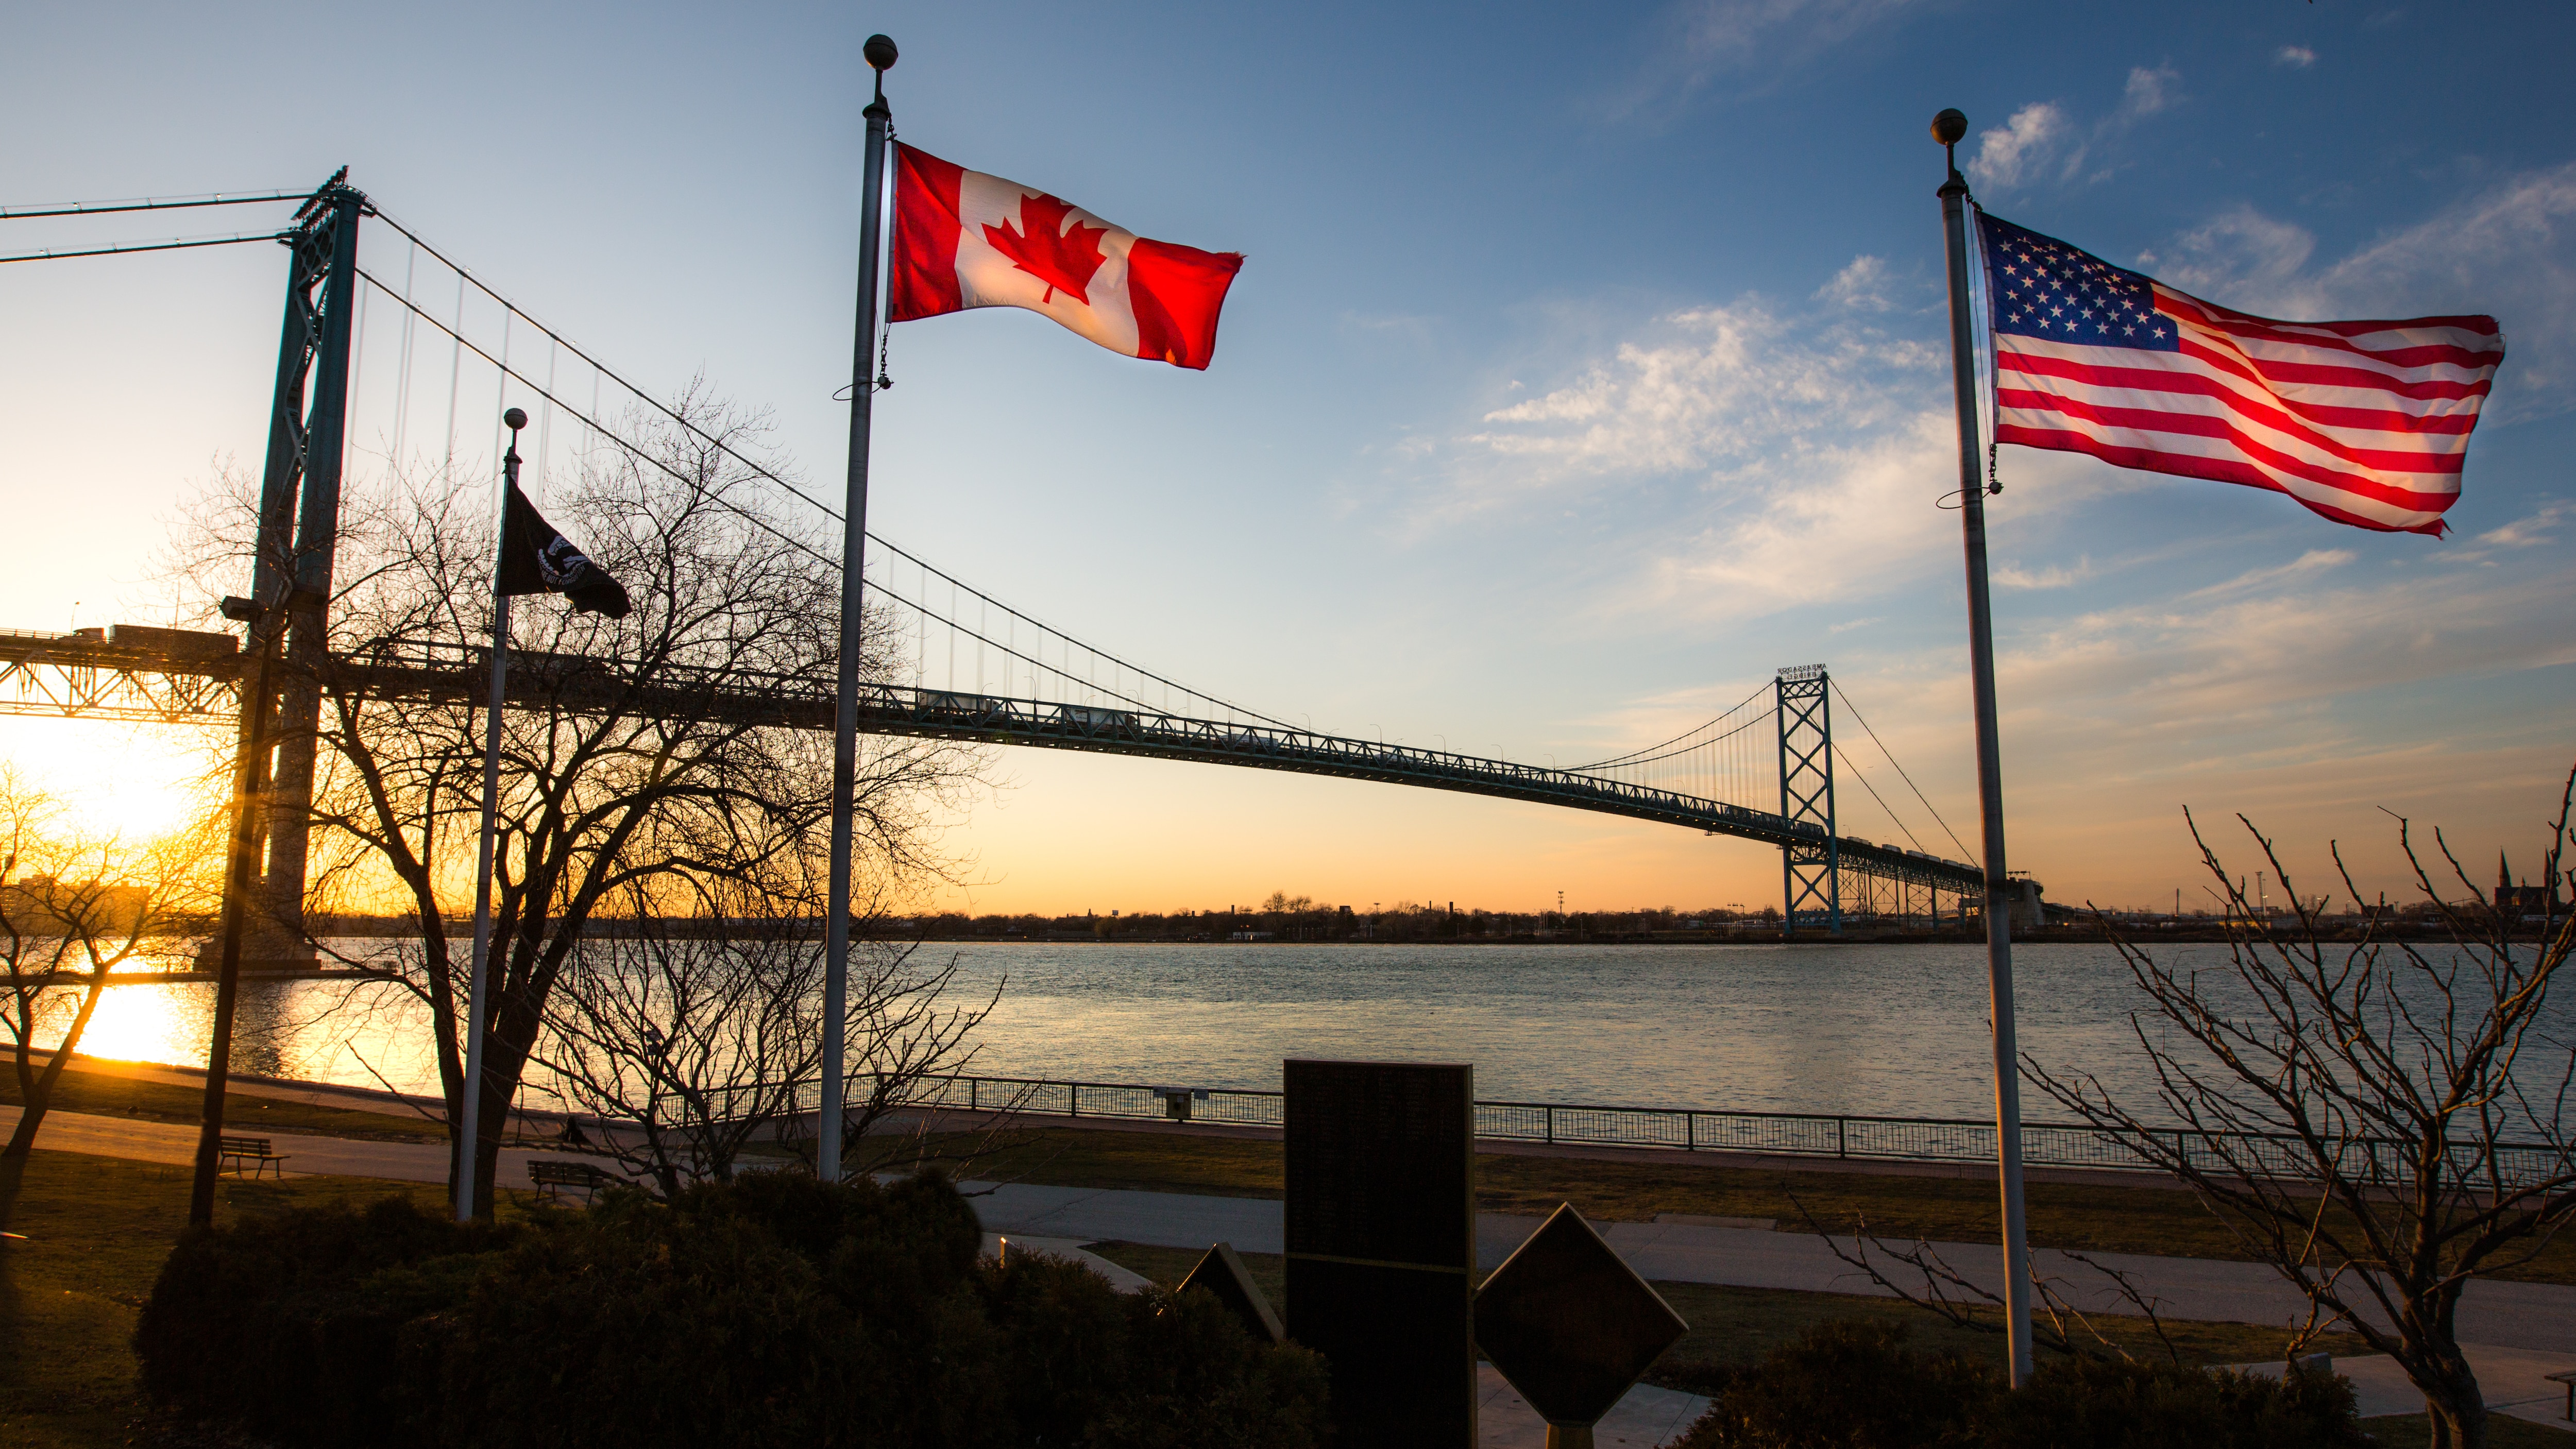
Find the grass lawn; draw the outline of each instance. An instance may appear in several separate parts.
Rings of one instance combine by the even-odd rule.
[[[102,1449],[136,1443],[142,1416],[130,1339],[137,1314],[186,1219],[190,1180],[188,1168],[41,1150],[33,1152],[10,1222],[28,1241],[0,1243],[0,1449]],[[398,1193],[435,1205],[446,1200],[442,1186],[344,1177],[309,1177],[262,1181],[221,1180],[217,1221],[230,1222],[295,1206],[368,1201]]]
[[[1478,1208],[1540,1215],[1566,1200],[1597,1221],[1649,1221],[1659,1212],[1776,1219],[1783,1231],[1802,1231],[1800,1207],[1843,1232],[1859,1221],[1892,1240],[1991,1241],[2000,1231],[1991,1179],[1880,1175],[1725,1166],[1684,1156],[1641,1162],[1480,1153],[1476,1161]],[[1282,1192],[1283,1160],[1279,1142],[1170,1133],[1038,1127],[1021,1144],[978,1160],[973,1172],[1035,1183],[1277,1198]],[[2188,1192],[2148,1183],[2103,1186],[2033,1182],[2025,1188],[2030,1240],[2034,1246],[2225,1259],[2245,1258],[2233,1235]],[[2576,1235],[2564,1235],[2531,1263],[2494,1276],[2576,1285]]]
[[[335,1107],[249,1094],[236,1090],[226,1092],[226,1130],[252,1134],[309,1134],[373,1140],[444,1141],[444,1126],[408,1112],[397,1114]],[[67,1068],[59,1081],[48,1110],[193,1124],[202,1120],[203,1088]],[[0,1104],[24,1105],[14,1071],[0,1069]]]

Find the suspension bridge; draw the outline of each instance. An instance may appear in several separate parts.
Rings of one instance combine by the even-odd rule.
[[[518,401],[537,417],[526,477],[537,496],[603,450],[699,487],[634,440],[639,427],[659,428],[836,525],[834,510],[535,319],[347,184],[345,169],[316,191],[0,209],[0,221],[262,203],[296,207],[284,229],[0,254],[3,263],[275,241],[289,251],[289,274],[251,598],[294,597],[269,805],[262,905],[281,920],[300,918],[321,684],[374,699],[479,705],[488,679],[488,650],[465,639],[349,638],[327,615],[345,482],[371,467],[384,477],[406,468],[453,480],[490,472],[479,423]],[[1573,767],[1545,767],[1317,732],[1192,689],[1044,623],[872,532],[868,587],[895,678],[862,685],[859,727],[867,732],[1285,771],[1467,793],[1625,816],[1756,842],[1781,851],[1786,927],[1839,933],[1847,920],[1942,926],[1981,908],[1986,884],[1979,868],[1929,850],[1833,735],[1838,698],[1934,824],[1949,828],[1820,665],[1792,667],[1703,725],[1648,747]],[[253,662],[230,632],[121,626],[63,632],[0,630],[0,714],[214,725],[236,721]],[[535,654],[513,646],[509,704],[621,711],[829,731],[834,717],[834,660],[820,657],[785,670],[711,669],[593,655]],[[1879,843],[1842,832],[1837,777],[1856,780],[1909,844]],[[799,530],[740,509],[742,519],[834,570],[839,567]],[[361,220],[393,234],[386,258],[358,252]]]

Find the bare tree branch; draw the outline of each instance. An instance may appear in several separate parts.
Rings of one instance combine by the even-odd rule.
[[[2279,930],[2259,919],[2188,811],[2185,818],[2228,907],[2229,963],[2221,972],[2181,971],[2102,924],[2148,1004],[2131,1018],[2132,1036],[2157,1082],[2152,1103],[2120,1100],[2090,1071],[2050,1068],[2025,1055],[2024,1073],[2062,1106],[2192,1188],[2253,1256],[2298,1288],[2311,1306],[2303,1340],[2339,1323],[2394,1359],[2426,1397],[2438,1445],[2474,1449],[2486,1441],[2486,1410],[2455,1333],[2458,1302],[2468,1282],[2528,1263],[2576,1216],[2576,1149],[2566,1109],[2576,1072],[2576,1042],[2553,1035],[2547,994],[2576,946],[2576,923],[2565,911],[2576,773],[2569,774],[2543,857],[2546,901],[2536,938],[2520,938],[2521,906],[2481,901],[2449,842],[2436,830],[2434,851],[2469,903],[2443,896],[2444,882],[2416,845],[2412,823],[2398,816],[2398,837],[2428,914],[2449,939],[2436,948],[2382,937],[2388,911],[2363,909],[2357,939],[2336,942],[2293,886],[2272,842],[2239,817],[2295,905],[2296,927]],[[2346,893],[2364,901],[2337,846],[2332,853]]]

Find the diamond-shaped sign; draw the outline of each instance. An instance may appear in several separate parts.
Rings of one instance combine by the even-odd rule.
[[[1551,1425],[1591,1425],[1613,1408],[1657,1357],[1687,1331],[1687,1324],[1568,1203],[1564,1203],[1486,1281],[1474,1300],[1477,1345],[1516,1391]]]
[[[1221,1242],[1212,1246],[1174,1290],[1177,1295],[1199,1287],[1207,1290],[1239,1320],[1257,1341],[1272,1343],[1285,1342],[1285,1328],[1230,1243]]]

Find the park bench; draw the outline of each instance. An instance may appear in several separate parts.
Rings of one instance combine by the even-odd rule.
[[[274,1151],[271,1138],[223,1135],[218,1138],[220,1167],[239,1176],[246,1167],[250,1177],[259,1177],[264,1170],[273,1170],[276,1176],[282,1178],[285,1155]]]
[[[617,1180],[592,1164],[558,1160],[531,1160],[528,1165],[531,1179],[535,1185],[537,1199],[541,1201],[558,1196],[567,1190],[578,1189],[583,1193],[585,1202],[589,1201],[598,1189]]]

